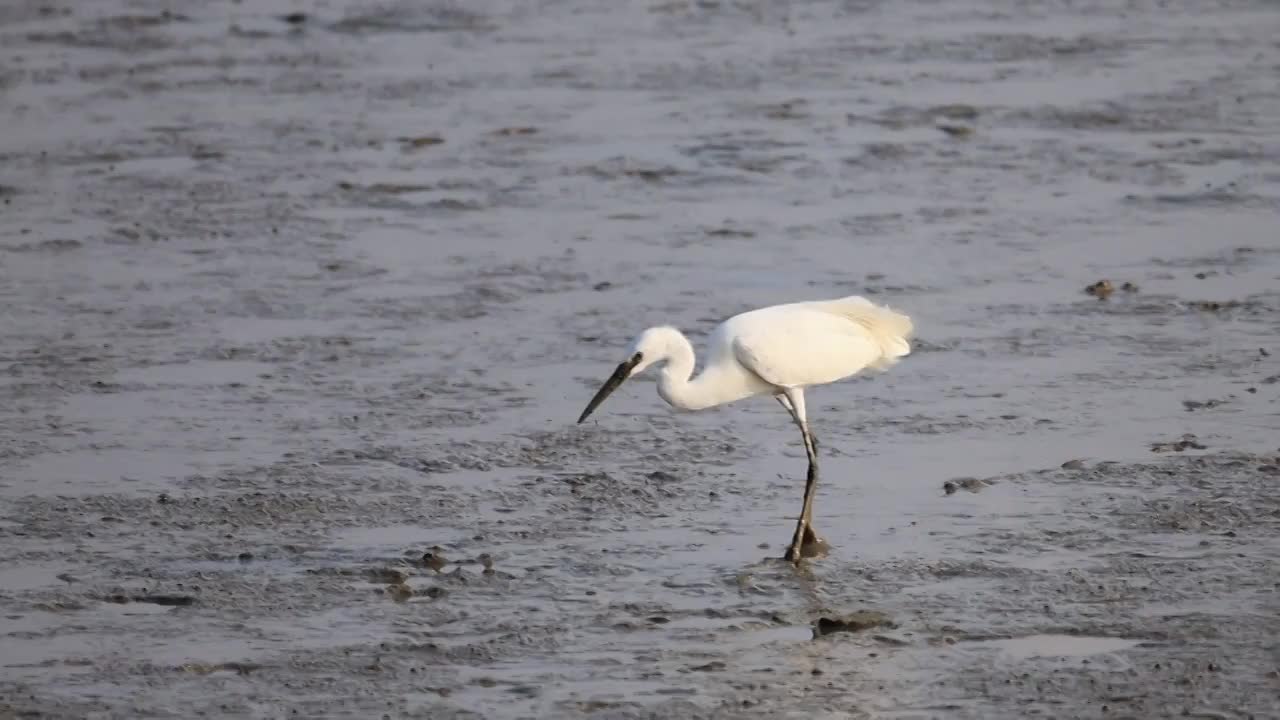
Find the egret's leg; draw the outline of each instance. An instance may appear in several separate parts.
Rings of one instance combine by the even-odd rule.
[[[801,429],[803,434],[805,423],[797,415],[790,401],[785,394],[778,394],[773,396],[788,412],[796,423]],[[813,445],[816,454],[818,446],[818,441],[814,435],[810,432],[809,438]]]
[[[817,483],[818,469],[816,444],[807,424],[803,389],[786,389],[784,407],[788,407],[801,432],[809,462],[802,509],[791,544],[784,558],[797,563],[805,554],[806,546],[813,545],[812,550],[817,551],[822,542],[812,527],[812,505]]]
[[[813,453],[809,456],[815,458],[813,468],[816,475],[816,456],[818,449],[818,442],[815,435],[807,429],[807,424],[801,416],[797,414],[794,405],[784,392],[773,396],[788,412],[802,432],[802,438],[807,434],[806,452],[808,456],[811,444]],[[813,529],[811,513],[811,497],[807,495],[810,502],[802,512],[808,516],[803,537],[803,545],[813,545],[816,549],[818,545],[824,542]],[[802,393],[800,399],[801,407],[803,413],[804,403]]]
[[[799,422],[796,418],[794,410],[790,402],[784,394],[777,394],[773,396],[788,412],[797,423]]]

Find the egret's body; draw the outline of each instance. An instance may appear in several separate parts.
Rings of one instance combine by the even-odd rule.
[[[834,382],[867,369],[885,370],[910,352],[911,320],[907,316],[857,296],[832,300],[796,303],[768,307],[736,315],[723,322],[711,334],[708,359],[703,371],[694,378],[695,351],[685,336],[673,327],[650,327],[635,340],[625,360],[587,406],[578,422],[584,421],[622,381],[652,365],[663,363],[658,385],[659,395],[672,406],[686,410],[699,410],[758,395],[774,395],[789,412],[801,431],[810,463],[803,507],[787,557],[796,561],[821,542],[812,529],[811,510],[817,475],[816,442],[806,420],[804,388]]]

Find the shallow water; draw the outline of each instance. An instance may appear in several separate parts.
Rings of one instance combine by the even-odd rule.
[[[771,717],[1279,716],[1276,679],[1280,350],[1280,214],[1280,15],[1273,3],[647,3],[207,3],[176,14],[159,3],[107,1],[85,7],[13,2],[0,10],[0,539],[0,713],[98,716]],[[889,373],[811,391],[808,406],[824,452],[816,523],[833,552],[799,571],[778,562],[800,501],[804,453],[784,412],[764,398],[698,414],[671,414],[646,380],[628,383],[583,427],[572,423],[633,335],[647,325],[673,322],[699,343],[719,319],[760,304],[858,293],[909,312],[919,327],[914,353]],[[815,621],[863,609],[885,613],[891,626],[818,636]],[[1118,287],[1106,301],[1081,291],[1103,277]],[[944,481],[978,482],[947,495]]]

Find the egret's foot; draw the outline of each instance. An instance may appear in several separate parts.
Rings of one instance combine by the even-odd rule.
[[[786,561],[798,564],[803,557],[805,530],[807,530],[807,526],[803,527],[798,527],[789,546],[782,558]]]
[[[815,557],[823,557],[830,551],[830,545],[826,541],[818,536],[811,526],[807,526],[805,530],[803,541],[801,548],[801,556],[806,558]]]
[[[784,556],[785,560],[795,563],[807,558],[823,557],[827,554],[830,548],[829,544],[817,535],[815,531],[806,523],[802,530],[798,528],[797,532]]]
[[[797,546],[797,544],[793,542],[788,548],[783,557],[784,560],[798,565],[803,556],[803,545]]]

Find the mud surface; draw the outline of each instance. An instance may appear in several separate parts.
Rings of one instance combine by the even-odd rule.
[[[1280,717],[1280,345],[1280,9],[1272,2],[829,3],[653,2],[14,2],[0,7],[0,717],[781,717]],[[813,391],[808,402],[825,461],[815,523],[834,549],[800,573],[779,562],[800,500],[804,453],[784,413],[767,398],[697,414],[673,415],[644,381],[628,384],[584,427],[571,423],[637,330],[670,321],[699,339],[719,318],[762,303],[857,293],[890,303],[918,319],[918,351],[888,374]]]

